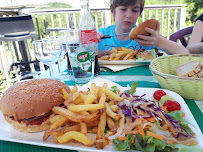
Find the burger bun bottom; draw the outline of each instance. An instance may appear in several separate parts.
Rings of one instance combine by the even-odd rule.
[[[36,132],[44,131],[48,129],[49,129],[51,123],[50,123],[49,119],[54,115],[53,113],[48,119],[41,124],[39,125],[27,125],[23,122],[20,122],[10,118],[6,116],[4,116],[5,120],[15,128],[20,131],[23,132],[31,133]]]

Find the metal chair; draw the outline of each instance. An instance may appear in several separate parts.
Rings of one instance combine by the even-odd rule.
[[[180,30],[170,35],[169,39],[175,42],[177,42],[177,40],[180,40],[181,44],[185,47],[187,46],[189,39],[193,29],[193,26],[189,27],[188,27]]]
[[[38,62],[30,51],[29,40],[32,39],[37,39],[37,35],[35,29],[32,18],[33,17],[29,15],[27,16],[22,16],[4,17],[0,17],[0,45],[3,49],[0,50],[1,52],[0,56],[1,58],[1,64],[3,68],[3,72],[6,76],[7,82],[10,83],[9,74],[9,73],[12,68],[14,69],[17,80],[18,81],[23,80],[21,79],[32,78],[34,74],[35,75],[39,73],[35,71],[36,62],[37,63]],[[2,42],[6,42],[7,43],[8,51],[9,49],[10,58],[9,58]],[[40,64],[36,66],[40,66],[40,70],[38,71],[44,71],[44,65]],[[23,65],[24,69],[24,74],[21,70]]]

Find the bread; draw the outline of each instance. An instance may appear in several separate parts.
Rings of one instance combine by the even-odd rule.
[[[203,65],[201,69],[197,74],[196,74],[191,77],[195,78],[202,78],[203,76]]]
[[[35,79],[37,80],[33,80],[23,81],[12,86],[6,90],[2,97],[0,101],[0,108],[3,113],[5,118],[6,118],[7,122],[13,124],[17,129],[22,130],[27,130],[25,129],[24,128],[26,122],[26,126],[28,130],[34,132],[37,130],[48,128],[48,121],[47,121],[52,113],[51,111],[54,106],[58,106],[64,102],[64,100],[58,91],[58,88],[61,87],[65,89],[68,93],[70,92],[70,88],[64,83],[57,80],[51,79]],[[34,130],[30,129],[33,128]]]
[[[181,77],[191,77],[198,78],[203,76],[202,64],[200,62],[196,61],[190,61],[186,63],[181,65],[176,68],[176,74]]]
[[[158,29],[157,28],[158,21],[155,19],[149,19],[151,20],[146,20],[146,21],[140,24],[132,29],[129,34],[129,37],[134,40],[135,39],[137,38],[137,35],[143,35],[148,36],[151,34],[145,31],[146,26],[147,27],[150,28],[154,30]]]
[[[37,132],[44,131],[50,128],[51,122],[50,124],[50,119],[53,115],[54,117],[54,114],[52,114],[49,119],[48,119],[41,124],[39,125],[26,125],[26,124],[22,122],[16,121],[12,119],[7,116],[4,115],[5,120],[15,128],[20,131],[22,132],[26,132],[30,133],[33,132]]]

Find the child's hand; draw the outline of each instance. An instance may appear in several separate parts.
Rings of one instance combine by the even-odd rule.
[[[99,43],[103,40],[101,38],[105,36],[103,33],[99,32],[97,32],[97,36],[98,42]]]
[[[159,33],[160,29],[160,25],[158,21],[157,28],[157,30],[156,31],[152,29],[148,28],[144,28],[146,29],[144,30],[148,32],[152,35],[148,36],[140,35],[136,36],[139,38],[137,39],[133,39],[136,41],[141,45],[149,47],[154,46],[158,47],[159,40],[161,36]]]

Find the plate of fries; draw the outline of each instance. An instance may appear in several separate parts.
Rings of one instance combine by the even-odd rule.
[[[99,64],[102,65],[120,65],[118,64],[127,65],[134,65],[136,64],[149,65],[151,61],[155,58],[159,56],[165,55],[167,54],[163,51],[158,51],[158,49],[154,50],[134,50],[127,48],[122,47],[118,47],[116,48],[112,48],[112,51],[109,51],[109,53],[102,53],[106,55],[99,57]]]
[[[118,121],[122,119],[122,115],[118,113],[118,107],[117,103],[123,100],[119,95],[108,89],[115,85],[119,90],[120,93],[131,87],[123,87],[115,83],[105,79],[97,78],[92,81],[82,86],[70,86],[71,90],[69,95],[63,88],[59,88],[59,92],[65,100],[64,106],[55,106],[52,110],[56,115],[52,118],[51,123],[50,129],[44,132],[32,133],[24,133],[19,131],[15,129],[9,124],[4,120],[2,112],[0,115],[0,140],[22,143],[43,146],[56,148],[67,149],[82,151],[105,151],[103,152],[112,151],[116,151],[114,145],[109,138],[104,136],[106,125],[114,133],[117,129]],[[195,133],[197,137],[202,135],[198,125],[188,107],[183,99],[177,94],[169,90],[165,90],[167,94],[173,97],[181,104],[182,110],[186,114],[185,118],[193,125],[196,131]],[[152,99],[152,93],[158,89],[156,88],[136,88],[136,95],[142,95],[144,92],[146,95],[145,99]]]

